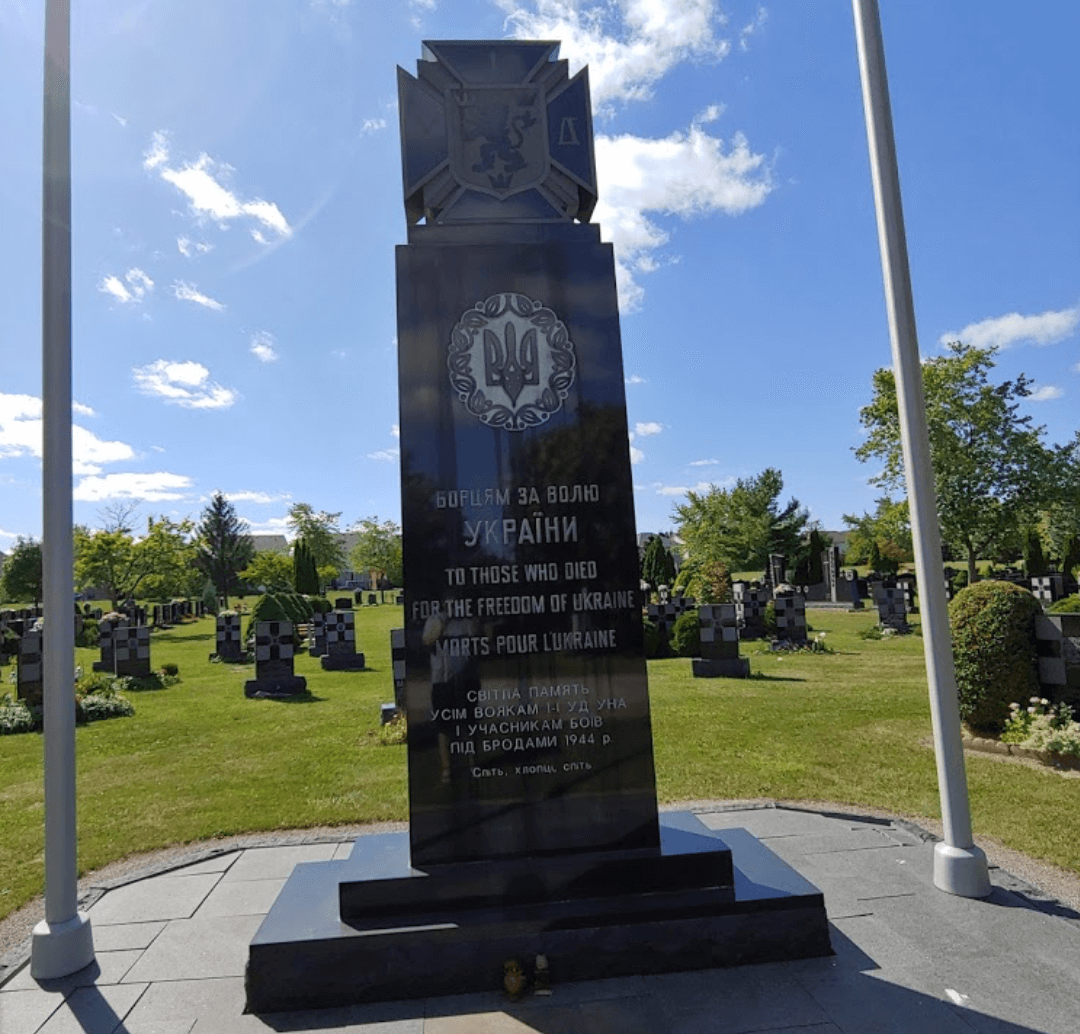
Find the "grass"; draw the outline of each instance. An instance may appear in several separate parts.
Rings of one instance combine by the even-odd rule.
[[[213,644],[212,618],[153,634],[153,663],[177,662],[182,682],[165,690],[132,694],[137,715],[78,728],[79,864],[85,872],[132,853],[241,832],[407,818],[406,747],[376,745],[380,703],[393,699],[388,630],[402,624],[401,607],[386,605],[358,610],[358,642],[371,670],[359,673],[323,672],[315,659],[300,655],[296,671],[307,677],[312,700],[292,703],[244,699],[243,684],[253,668],[207,663]],[[922,817],[939,816],[933,752],[921,744],[931,735],[921,639],[913,636],[869,643],[857,635],[874,621],[870,613],[811,611],[811,624],[826,632],[831,654],[768,654],[758,644],[743,644],[755,675],[749,680],[694,680],[685,658],[648,662],[660,800],[763,797],[828,800]],[[1048,772],[974,756],[967,763],[975,833],[1072,870],[1080,872],[1080,821],[1076,783]],[[0,918],[41,892],[43,871],[42,738],[33,734],[0,738]],[[78,662],[88,669],[97,651],[79,650]]]

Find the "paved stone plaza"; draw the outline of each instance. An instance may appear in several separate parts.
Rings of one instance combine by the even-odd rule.
[[[553,994],[509,1003],[499,991],[302,1013],[244,1016],[243,970],[249,942],[296,863],[346,857],[352,840],[193,853],[195,862],[141,877],[137,873],[95,897],[90,907],[98,962],[72,978],[40,985],[23,966],[0,989],[0,1030],[5,1034],[238,1034],[250,1031],[319,1030],[376,1034],[620,1034],[875,1034],[879,1032],[930,1034],[1075,1034],[1080,1027],[1080,915],[1001,869],[992,869],[993,895],[981,901],[951,897],[931,886],[932,844],[924,833],[899,822],[790,808],[718,805],[697,812],[712,829],[743,827],[824,891],[835,957],[721,970],[576,983],[552,960]]]

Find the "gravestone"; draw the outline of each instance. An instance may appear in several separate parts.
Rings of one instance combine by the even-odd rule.
[[[776,625],[776,639],[781,642],[802,643],[807,640],[806,601],[802,596],[796,593],[782,592],[774,598]]]
[[[588,220],[597,197],[586,71],[572,77],[550,41],[427,42],[415,77],[398,70],[408,242],[397,251],[400,437],[410,824],[408,833],[359,837],[349,860],[297,866],[250,946],[246,982],[249,1011],[258,1012],[496,987],[506,958],[547,955],[576,980],[828,952],[827,924],[819,893],[747,834],[714,834],[691,813],[658,814],[656,798],[634,511],[613,253]],[[739,890],[727,838],[746,847]]]
[[[1038,656],[1039,678],[1043,694],[1054,703],[1066,703],[1073,707],[1075,712],[1080,709],[1080,614],[1051,614],[1036,616],[1036,641]]]
[[[256,625],[255,644],[255,679],[245,682],[244,693],[249,698],[270,698],[294,696],[306,692],[307,686],[305,677],[294,675],[294,658],[293,623],[288,621],[257,621]]]
[[[879,625],[904,633],[911,631],[906,618],[906,609],[904,597],[904,590],[898,587],[883,587],[878,590],[875,600],[878,609]]]
[[[769,554],[764,579],[765,587],[775,593],[778,587],[787,583],[786,568],[786,556],[779,554]]]
[[[675,623],[682,614],[694,608],[696,603],[693,597],[680,597],[672,597],[669,601],[655,604],[650,603],[646,605],[647,616],[656,626],[662,642],[667,643],[670,639]]]
[[[844,597],[844,587],[842,583],[840,562],[841,552],[838,546],[832,545],[821,553],[821,561],[827,587],[829,601],[834,603],[849,602]]]
[[[241,621],[241,615],[235,614],[219,614],[216,619],[216,656],[224,661],[237,662],[241,660],[243,652]]]
[[[100,660],[92,662],[92,670],[102,672],[115,673],[114,643],[113,633],[115,629],[127,626],[128,622],[127,617],[119,616],[111,619],[102,619],[99,624],[99,640]]]
[[[722,604],[703,605],[698,608],[702,657],[692,658],[692,672],[694,676],[703,678],[726,677],[747,678],[750,672],[749,660],[739,657],[739,638],[735,604]]]
[[[860,593],[860,583],[856,569],[851,569],[843,572],[843,588],[844,602],[849,602],[853,609],[859,610],[864,609],[864,605],[862,597]]]
[[[327,650],[325,627],[326,616],[324,612],[314,611],[309,622],[309,646],[308,651],[310,657],[321,657],[326,654]]]
[[[903,599],[907,612],[912,613],[917,613],[917,577],[912,573],[906,573],[904,574],[898,574],[895,579],[896,587],[902,590]]]
[[[1030,588],[1032,592],[1044,607],[1048,607],[1065,595],[1064,586],[1064,577],[1060,574],[1050,574],[1045,576],[1039,576],[1030,578]]]
[[[334,609],[339,611],[351,609],[353,602],[349,597],[337,597],[334,602]]]
[[[736,611],[736,618],[740,639],[747,640],[765,638],[769,635],[766,623],[766,608],[772,600],[772,593],[766,588],[752,588],[749,583],[737,582],[733,584],[733,595]]]
[[[326,650],[320,661],[323,670],[361,670],[365,668],[364,654],[356,652],[355,614],[351,609],[331,611],[325,615],[324,631]]]
[[[118,676],[146,677],[151,674],[150,645],[150,628],[145,625],[120,625],[112,630],[113,647],[114,673]]]
[[[405,658],[405,629],[392,629],[390,633],[391,645],[391,652],[395,705],[399,710],[404,711],[406,707],[405,698],[406,673]]]
[[[22,700],[29,706],[41,706],[43,701],[43,633],[39,631],[26,631],[19,640],[17,677],[17,697]]]

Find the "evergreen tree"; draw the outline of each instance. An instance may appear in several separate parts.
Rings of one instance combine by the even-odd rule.
[[[318,595],[320,587],[319,579],[313,554],[305,539],[301,537],[294,542],[293,551],[293,583],[296,592],[309,595]]]
[[[199,541],[196,565],[211,581],[227,606],[229,593],[239,588],[239,572],[248,567],[254,556],[254,545],[246,522],[239,518],[234,508],[221,492],[216,492],[203,513],[197,531]]]

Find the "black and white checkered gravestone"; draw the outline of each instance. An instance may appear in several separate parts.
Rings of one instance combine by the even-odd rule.
[[[902,592],[905,605],[908,613],[917,613],[917,578],[913,573],[897,574],[896,581],[896,585]]]
[[[733,677],[744,678],[749,676],[750,668],[748,659],[740,658],[738,645],[739,637],[735,604],[724,604],[701,605],[698,609],[702,657],[692,658],[692,672],[695,677]]]
[[[404,711],[405,707],[406,659],[405,629],[392,629],[390,633],[392,665],[395,702],[397,708]]]
[[[747,582],[735,582],[732,587],[736,617],[740,638],[745,640],[765,638],[768,634],[765,618],[766,607],[772,598],[770,591],[763,588],[753,590]]]
[[[656,625],[662,643],[669,642],[676,620],[684,613],[694,607],[696,602],[693,597],[673,597],[667,602],[655,604],[649,603],[646,609],[648,619]]]
[[[126,625],[113,629],[113,645],[114,671],[117,676],[145,677],[151,674],[150,646],[150,628],[145,625],[132,626]]]
[[[245,697],[280,697],[297,695],[306,691],[306,678],[294,675],[294,657],[293,624],[288,621],[256,622],[255,648],[256,678],[245,683]]]
[[[906,632],[910,630],[906,618],[907,610],[904,597],[904,589],[897,587],[883,587],[878,588],[875,598],[878,611],[879,624],[884,627],[892,628],[899,632]]]
[[[1076,709],[1080,702],[1080,614],[1054,614],[1036,616],[1036,634],[1038,655],[1039,677],[1043,694],[1054,702],[1068,703]]]
[[[92,667],[94,671],[115,673],[113,630],[117,628],[127,626],[128,622],[126,616],[112,619],[101,619],[99,626],[99,641],[100,659],[93,662]]]
[[[43,699],[43,668],[42,661],[43,637],[41,631],[28,631],[23,634],[19,642],[17,684],[17,697],[25,701],[28,706],[41,706]]]
[[[362,670],[365,666],[364,654],[356,652],[355,613],[351,610],[333,610],[325,615],[326,654],[319,659],[323,670]]]
[[[313,657],[320,657],[327,653],[325,626],[326,615],[322,612],[317,611],[312,614],[309,624],[309,643],[308,654]]]
[[[805,605],[805,600],[800,594],[784,593],[774,598],[776,625],[776,638],[782,642],[796,643],[805,642],[807,638],[807,627]]]
[[[1060,574],[1049,574],[1051,575],[1032,577],[1030,581],[1031,591],[1045,608],[1065,596],[1064,585],[1064,577]]]
[[[239,614],[222,614],[217,616],[216,623],[216,656],[222,660],[229,661],[240,661],[243,653],[242,645],[241,618]]]

